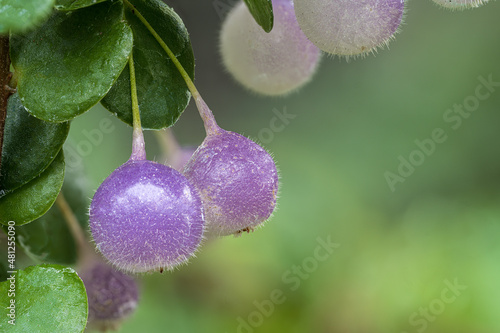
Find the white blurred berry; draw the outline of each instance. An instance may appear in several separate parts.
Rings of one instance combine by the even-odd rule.
[[[289,93],[299,88],[309,81],[315,72],[321,56],[321,51],[309,41],[299,27],[294,14],[293,3],[289,0],[273,0],[274,26],[270,33],[266,33],[255,21],[245,4],[241,1],[230,11],[223,24],[220,37],[221,43],[221,52],[224,65],[237,81],[247,88],[255,92],[266,95],[281,95]]]
[[[305,35],[317,46],[322,50],[331,54],[349,56],[373,52],[377,47],[386,45],[396,32],[401,23],[404,11],[405,0],[295,0],[295,11],[298,22]]]

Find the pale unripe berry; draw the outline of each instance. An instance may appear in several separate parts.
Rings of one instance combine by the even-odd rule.
[[[451,9],[458,9],[475,8],[480,6],[488,2],[488,0],[433,0],[435,3],[443,7],[445,7]]]
[[[299,88],[309,81],[315,72],[319,62],[321,54],[320,50],[310,42],[300,29],[296,20],[291,0],[273,0],[274,20],[274,26],[271,32],[267,33],[255,22],[246,5],[242,1],[233,8],[226,18],[222,27],[220,38],[221,44],[220,48],[224,65],[237,81],[247,88],[255,92],[266,95],[279,95],[286,94]]]
[[[97,329],[102,331],[117,330],[122,322],[134,312],[137,306],[139,293],[136,281],[131,277],[123,273],[116,270],[110,266],[100,262],[94,262],[81,272],[80,276],[85,285],[88,301],[88,327]]]
[[[195,186],[199,191],[204,205],[207,237],[223,236],[251,230],[269,218],[275,208],[278,191],[278,173],[274,161],[267,151],[251,140],[239,134],[223,130],[219,128],[217,134],[209,134],[189,161],[184,170],[184,174]]]
[[[322,50],[332,54],[349,56],[372,52],[379,46],[385,45],[393,36],[401,23],[404,11],[404,0],[294,0],[295,11],[298,22],[302,30],[311,41]]]
[[[201,200],[195,189],[181,173],[167,166],[146,160],[130,160],[118,168],[102,183],[95,194],[90,207],[90,228],[97,247],[107,260],[120,269],[131,272],[145,272],[157,270],[170,269],[184,262],[193,255],[201,241],[204,228],[204,220]]]

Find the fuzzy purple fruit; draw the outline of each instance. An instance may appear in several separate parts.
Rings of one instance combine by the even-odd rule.
[[[81,278],[85,285],[87,294],[89,310],[88,315],[88,326],[102,331],[117,330],[122,322],[134,312],[137,306],[139,294],[137,283],[133,278],[123,273],[116,270],[107,264],[99,262],[95,262],[80,274]]]
[[[378,47],[387,44],[394,35],[401,23],[404,11],[405,0],[298,0],[294,1],[297,21],[307,37],[318,47],[322,50],[332,54],[349,56],[372,52]]]
[[[204,206],[206,226],[208,237],[223,236],[251,230],[269,218],[275,208],[278,191],[278,173],[273,159],[268,152],[254,142],[236,133],[223,130],[217,127],[216,131],[209,134],[193,155],[184,170],[184,174],[195,186],[199,190]]]
[[[314,74],[320,61],[321,52],[314,44],[310,42],[301,30],[295,17],[292,0],[273,0],[274,24],[272,31],[267,33],[256,23],[245,3],[242,1],[233,8],[225,20],[220,33],[221,45],[220,49],[224,65],[237,81],[247,88],[255,92],[266,95],[281,95],[289,93],[299,88],[308,82]]]
[[[170,269],[188,260],[199,246],[204,230],[204,220],[202,204],[199,196],[194,188],[183,175],[168,166],[145,160],[135,160],[131,159],[113,172],[100,186],[95,194],[90,207],[90,226],[93,237],[98,249],[116,267],[129,272],[145,272],[157,270]]]

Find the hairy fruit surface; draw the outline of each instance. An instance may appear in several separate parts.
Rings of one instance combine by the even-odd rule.
[[[298,23],[305,34],[314,44],[322,50],[331,54],[350,56],[374,51],[378,47],[387,44],[396,32],[401,23],[404,11],[405,0],[294,0],[295,10]]]
[[[139,295],[139,291],[136,281],[131,277],[123,273],[104,263],[97,262],[83,271],[80,275],[85,285],[87,294],[89,311],[88,318],[89,326],[104,331],[118,329],[120,323],[134,312],[137,306]]]
[[[183,175],[168,166],[145,160],[129,161],[118,168],[102,183],[95,194],[90,207],[90,226],[93,237],[98,249],[116,267],[129,272],[146,272],[156,270],[171,269],[188,260],[196,250],[202,238],[204,227],[203,209],[199,196],[194,188]]]
[[[239,134],[221,129],[218,134],[208,135],[189,161],[184,170],[186,177],[196,186],[203,200],[207,231],[207,237],[223,236],[237,233],[243,230],[250,230],[267,220],[271,215],[276,205],[278,190],[278,173],[273,159],[266,150],[251,140]]]

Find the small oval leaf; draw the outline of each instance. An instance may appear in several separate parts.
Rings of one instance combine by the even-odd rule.
[[[90,6],[101,2],[107,1],[109,0],[57,0],[55,5],[55,9],[63,11],[67,11],[74,10]]]
[[[160,129],[173,125],[187,106],[190,98],[190,94],[184,81],[175,66],[157,41],[143,24],[127,7],[125,16],[134,33],[134,47],[133,52],[142,127],[148,129]],[[146,19],[176,56],[192,79],[194,78],[194,56],[187,30],[179,16],[170,7],[158,0],[129,0]],[[123,121],[132,126],[132,112],[129,69],[128,64],[116,83],[102,102],[103,106],[116,115]]]
[[[6,225],[10,221],[14,221],[16,225],[22,225],[32,221],[38,218],[48,211],[55,201],[63,183],[64,177],[64,157],[62,149],[56,158],[44,172],[34,179],[10,193],[0,198],[0,223]]]
[[[274,17],[272,4],[272,0],[244,0],[250,12],[254,18],[257,23],[263,28],[265,32],[269,32],[272,30],[274,22]]]
[[[14,33],[20,33],[32,28],[41,23],[50,16],[55,0],[33,0],[29,1],[23,0],[0,0],[0,34],[6,34],[10,31]]]
[[[9,98],[7,113],[4,132],[4,141],[1,159],[0,180],[0,198],[10,192],[32,180],[47,168],[57,155],[66,139],[70,127],[68,122],[62,123],[53,123],[44,121],[34,117],[29,114],[21,103],[17,93]]]
[[[23,36],[16,35],[12,37],[11,46],[12,61],[18,80],[18,90],[23,104],[29,112],[40,119],[56,122],[67,121],[88,110],[105,96],[126,65],[132,46],[133,38],[131,30],[122,19],[123,5],[118,1],[107,1],[96,5],[70,12],[56,12],[42,27]]]
[[[37,332],[50,332],[54,333],[83,332],[87,321],[88,307],[86,291],[82,281],[73,269],[58,265],[40,265],[28,267],[24,270],[19,270],[15,275],[15,297],[9,297],[10,280],[0,283],[0,305],[1,309],[0,331],[16,333]],[[15,325],[10,324],[8,315],[12,298],[15,302]]]

